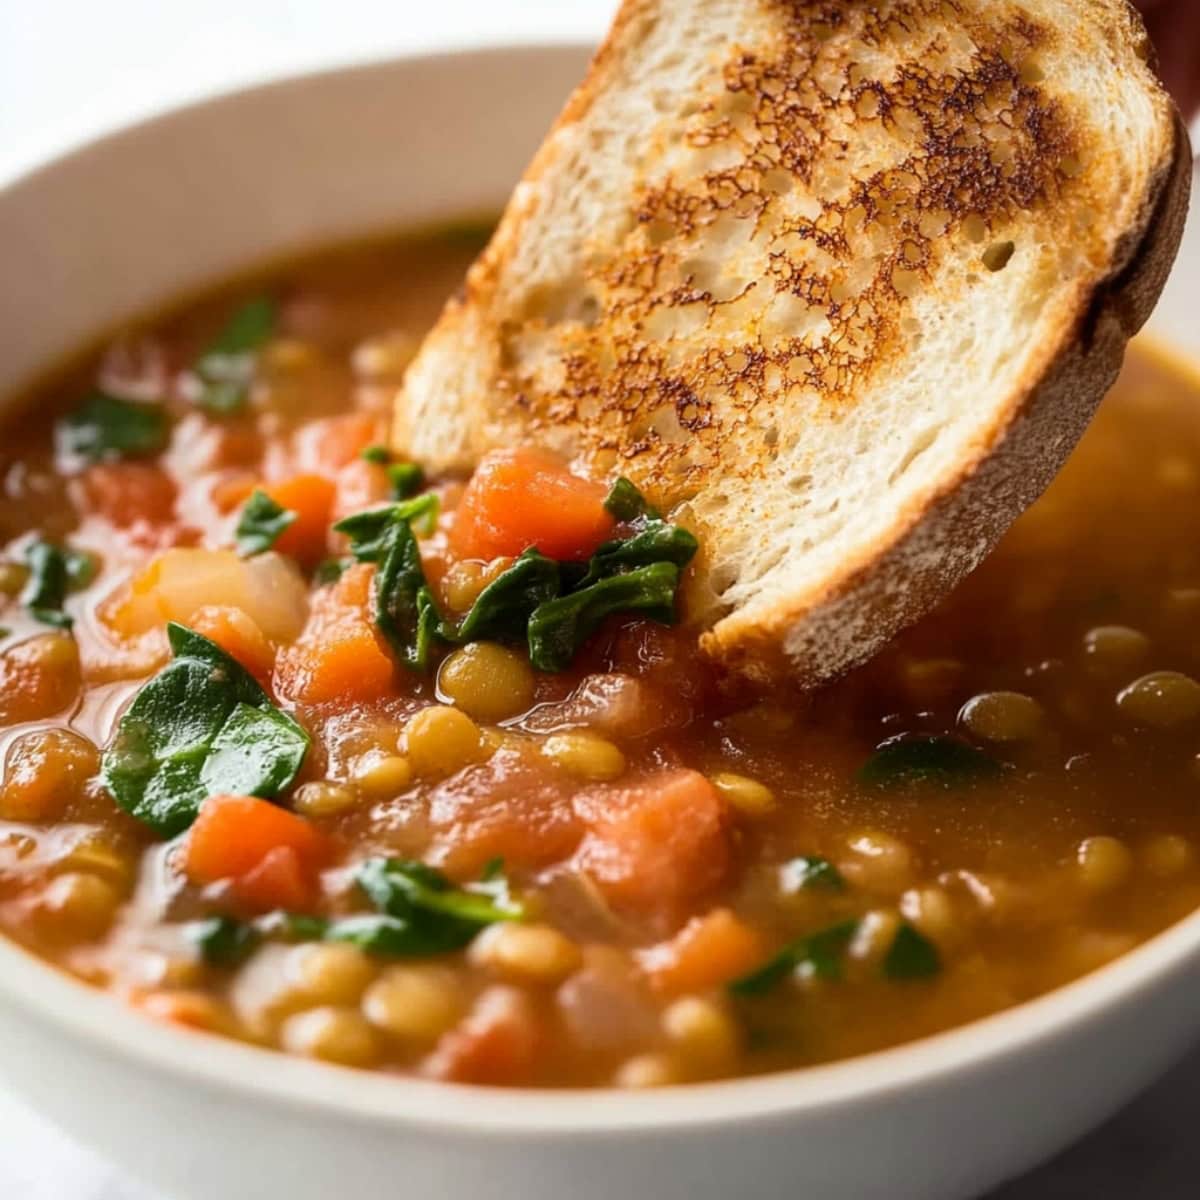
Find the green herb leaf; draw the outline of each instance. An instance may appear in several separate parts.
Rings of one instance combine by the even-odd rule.
[[[425,671],[433,641],[440,625],[440,618],[432,592],[425,579],[419,550],[411,523],[436,520],[438,498],[431,493],[410,500],[356,514],[337,523],[334,529],[350,536],[352,554],[360,561],[378,563],[373,586],[375,624],[387,639],[398,661],[411,671]]]
[[[789,861],[780,868],[780,879],[784,892],[791,893],[812,889],[819,889],[842,892],[846,886],[844,878],[833,863],[824,858],[816,856],[802,856]]]
[[[166,445],[168,434],[168,420],[161,406],[128,401],[95,389],[80,407],[57,423],[55,431],[56,443],[60,453],[90,462],[112,459],[143,457],[158,453]]]
[[[374,622],[387,639],[398,661],[410,670],[423,671],[427,668],[432,639],[440,622],[432,592],[426,583],[416,538],[407,522],[401,521],[389,526],[385,548],[374,578]]]
[[[447,945],[438,939],[428,937],[423,925],[408,919],[381,914],[365,914],[340,919],[329,924],[325,934],[325,940],[352,943],[367,953],[385,957],[423,957],[458,948],[466,942]]]
[[[259,296],[247,301],[234,311],[223,328],[209,345],[202,359],[212,355],[235,355],[258,351],[270,338],[274,332],[278,314],[277,304],[271,297]]]
[[[314,572],[314,581],[319,585],[325,585],[337,582],[353,562],[353,558],[344,557],[340,558],[327,558],[318,564]]]
[[[387,466],[391,461],[391,452],[387,447],[381,444],[374,444],[366,447],[362,450],[360,456],[363,460],[373,464]]]
[[[235,311],[223,329],[195,363],[195,371],[204,386],[198,403],[210,413],[226,415],[240,411],[244,406],[254,374],[258,352],[271,336],[276,325],[277,309],[274,301],[266,297],[256,297]]]
[[[947,789],[966,785],[997,775],[1001,768],[994,759],[964,742],[949,736],[901,737],[884,742],[861,768],[858,776],[860,783],[877,788],[898,788],[918,784],[936,785]]]
[[[484,639],[507,640],[520,640],[526,637],[531,616],[538,607],[554,599],[558,594],[560,586],[560,571],[557,563],[530,547],[514,563],[483,589],[462,621],[456,627],[449,623],[443,623],[440,633],[445,640],[462,643]]]
[[[357,881],[380,913],[406,926],[402,936],[413,949],[390,952],[426,954],[446,952],[466,945],[482,927],[504,921],[522,920],[525,914],[522,906],[509,896],[506,882],[499,876],[466,888],[456,888],[438,871],[419,862],[393,859],[374,858],[361,863],[356,874]],[[398,943],[402,930],[391,926],[385,936]]]
[[[698,542],[693,535],[685,529],[658,521],[651,521],[639,532],[628,538],[604,543],[591,558],[586,574],[576,586],[579,590],[624,571],[664,562],[673,564],[681,571],[690,563],[698,549]]]
[[[20,595],[20,603],[40,622],[57,628],[70,629],[74,620],[62,610],[68,592],[87,586],[94,579],[97,569],[96,559],[90,554],[57,545],[39,538],[25,547],[24,558],[30,572],[29,577]]]
[[[292,718],[274,707],[260,708],[239,702],[235,707],[212,742],[199,777],[210,795],[221,794],[271,796],[279,795],[299,773],[309,746],[309,739]]]
[[[255,927],[226,916],[218,916],[191,923],[187,928],[187,933],[199,950],[205,962],[216,966],[229,967],[238,965],[245,960],[261,941],[260,936]]]
[[[288,788],[298,772],[311,742],[308,733],[289,716],[276,708],[249,673],[214,643],[188,628],[171,622],[167,632],[175,659],[142,687],[121,719],[102,760],[102,779],[120,806],[167,838],[190,827],[207,796],[226,792],[272,798]]]
[[[858,920],[848,920],[802,938],[790,944],[758,970],[730,984],[729,989],[734,996],[753,997],[764,995],[798,971],[806,971],[821,979],[836,980],[842,977],[842,957],[858,929]]]
[[[416,524],[422,530],[433,530],[439,509],[439,500],[435,494],[426,494],[405,501],[365,510],[342,519],[333,526],[334,531],[345,534],[351,541],[350,551],[358,561],[377,563],[384,557],[386,539],[390,526],[400,523]]]
[[[604,502],[604,506],[618,521],[631,522],[643,517],[658,519],[659,514],[648,503],[638,488],[630,480],[620,476],[612,486]]]
[[[294,511],[283,508],[260,488],[256,488],[243,508],[235,531],[238,554],[245,559],[270,550],[284,531],[296,521],[298,514]]]
[[[562,671],[569,666],[578,650],[606,616],[620,612],[640,612],[664,624],[673,624],[676,589],[679,581],[679,568],[671,562],[658,562],[628,572],[603,579],[577,591],[542,604],[533,612],[528,625],[529,660],[536,669],[549,672]]]
[[[386,471],[391,484],[394,498],[398,500],[409,499],[418,493],[424,485],[424,473],[419,465],[409,462],[401,462],[388,465]]]
[[[325,918],[279,911],[274,911],[256,919],[254,923],[255,929],[262,937],[273,938],[289,942],[321,941],[325,938],[330,922]]]
[[[887,978],[899,981],[927,979],[939,973],[941,968],[941,960],[936,946],[909,923],[904,922],[900,926],[883,963],[883,972]]]

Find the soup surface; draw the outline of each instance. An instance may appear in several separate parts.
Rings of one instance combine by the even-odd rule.
[[[96,360],[33,396],[3,437],[0,583],[0,925],[24,946],[157,1018],[337,1063],[481,1084],[644,1087],[794,1067],[882,1048],[1013,1006],[1109,961],[1200,904],[1200,642],[1200,399],[1190,378],[1139,350],[1064,475],[965,586],[870,665],[816,696],[744,697],[711,675],[672,612],[696,543],[623,482],[577,478],[564,465],[516,447],[486,461],[471,480],[430,479],[383,448],[393,394],[419,337],[478,245],[464,232],[336,251],[208,298],[119,339]]]

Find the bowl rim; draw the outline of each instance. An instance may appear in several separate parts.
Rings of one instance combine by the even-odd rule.
[[[368,1124],[401,1125],[440,1135],[583,1137],[616,1134],[651,1136],[704,1127],[830,1113],[851,1105],[888,1100],[943,1085],[956,1075],[996,1069],[1123,1009],[1200,965],[1200,908],[1106,966],[1043,995],[993,1015],[902,1045],[836,1062],[720,1082],[689,1084],[641,1093],[610,1089],[500,1089],[393,1076],[313,1062],[220,1036],[170,1027],[138,1013],[127,1001],[78,981],[9,938],[0,936],[0,1001],[31,1023],[54,1027],[99,1056],[119,1057],[151,1073],[168,1074],[212,1092],[250,1097],[282,1109]],[[472,63],[513,57],[581,56],[591,45],[580,40],[526,41],[378,57],[277,76],[255,84],[213,91],[53,151],[0,180],[0,204],[10,190],[82,156],[204,110],[371,72],[404,70],[415,64],[459,71]]]

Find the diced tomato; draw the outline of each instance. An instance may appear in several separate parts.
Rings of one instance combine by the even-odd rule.
[[[243,666],[265,687],[269,687],[275,663],[276,652],[259,627],[242,609],[232,606],[211,605],[198,609],[191,622],[191,627],[218,645]]]
[[[693,918],[671,939],[641,952],[640,960],[655,989],[669,995],[702,992],[722,986],[749,972],[762,962],[765,955],[762,939],[757,932],[727,909],[716,909],[704,915]]]
[[[576,848],[583,830],[561,781],[512,754],[500,752],[484,763],[467,769],[438,785],[430,795],[426,810],[434,838],[432,853],[439,865],[455,878],[474,879],[488,862],[501,857],[510,866],[535,868],[566,859]]]
[[[325,556],[329,529],[336,488],[332,481],[320,475],[304,474],[264,486],[264,491],[281,507],[296,513],[296,518],[278,538],[274,547],[279,553],[291,556],[306,565],[314,565]]]
[[[613,905],[669,919],[722,883],[731,865],[730,824],[727,806],[710,782],[696,771],[679,769],[662,771],[628,787],[599,789],[577,795],[575,806],[589,829],[575,857],[575,866],[590,875]]]
[[[616,522],[604,506],[606,487],[571,473],[554,457],[533,449],[495,451],[480,463],[457,509],[451,536],[451,547],[459,558],[489,560],[504,556],[515,556],[532,546],[553,559],[586,560],[612,533]]]
[[[223,795],[206,799],[187,839],[184,866],[188,878],[199,885],[230,879],[235,897],[252,912],[280,907],[302,911],[310,907],[316,896],[316,873],[332,858],[332,847],[327,837],[306,820],[267,801],[252,797]]]
[[[369,616],[369,597],[374,568],[364,563],[352,565],[335,585],[317,592],[308,625],[299,639],[280,653],[274,682],[278,693],[300,703],[319,704],[332,701],[369,702],[384,698],[395,691],[395,663],[380,644]]]
[[[166,524],[173,519],[177,490],[175,483],[161,467],[150,463],[136,462],[98,463],[86,469],[81,479],[90,511],[98,513],[120,528],[128,528],[140,522],[156,525]]]
[[[443,1036],[422,1068],[422,1073],[432,1078],[456,1082],[499,1085],[519,1083],[527,1079],[536,1063],[539,1044],[537,1015],[528,997],[514,988],[495,986],[482,993],[466,1020]]]

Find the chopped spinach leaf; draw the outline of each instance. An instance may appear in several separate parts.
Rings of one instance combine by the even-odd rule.
[[[347,942],[357,946],[365,952],[385,957],[422,957],[457,948],[466,942],[449,945],[427,935],[423,925],[406,918],[376,913],[346,917],[330,923],[325,931],[324,941]]]
[[[337,582],[354,560],[347,557],[326,558],[318,564],[314,572],[314,581],[321,586]]]
[[[142,688],[122,717],[102,759],[102,779],[120,806],[167,838],[191,826],[205,798],[222,792],[274,798],[289,786],[302,765],[311,741],[306,731],[289,716],[276,708],[249,673],[214,643],[182,625],[171,623],[167,631],[174,659]]]
[[[291,942],[319,941],[325,937],[330,923],[324,918],[281,911],[274,911],[256,919],[254,923],[255,929],[261,936]]]
[[[128,401],[95,389],[79,408],[59,421],[55,430],[56,443],[60,453],[90,462],[147,456],[157,453],[165,446],[168,434],[168,420],[161,406]]]
[[[238,965],[246,959],[259,943],[260,935],[255,927],[226,916],[217,916],[192,923],[186,930],[206,963],[216,966],[228,967]]]
[[[374,622],[387,639],[398,661],[411,670],[423,671],[427,668],[432,641],[439,619],[431,590],[426,582],[415,535],[406,520],[389,525],[384,548],[374,580]]]
[[[21,593],[20,602],[34,618],[43,623],[57,628],[70,629],[73,623],[72,618],[62,610],[68,592],[88,586],[95,576],[98,567],[94,556],[55,544],[39,538],[28,545],[24,553],[25,562],[29,569],[29,577]]]
[[[626,478],[620,476],[612,486],[604,502],[605,509],[619,521],[632,522],[643,517],[657,519],[659,515],[648,503],[638,488]]]
[[[883,972],[887,978],[902,981],[924,979],[937,975],[941,968],[941,961],[936,946],[909,923],[903,922],[900,927],[883,962]]]
[[[255,369],[258,352],[271,336],[276,325],[277,309],[275,302],[267,297],[257,297],[247,302],[234,312],[225,326],[196,362],[194,369],[204,388],[197,402],[209,412],[222,415],[238,412],[244,407]]]
[[[528,627],[528,640],[531,664],[538,670],[556,672],[567,669],[578,650],[606,616],[620,612],[641,612],[660,623],[671,624],[675,618],[675,598],[680,569],[672,562],[657,562],[625,573],[602,579],[584,588],[541,604],[532,614]]]
[[[861,783],[878,788],[897,788],[924,783],[949,789],[972,783],[1000,773],[1000,765],[983,752],[952,736],[901,737],[885,741],[860,769],[858,777]]]
[[[811,889],[818,889],[834,891],[843,891],[846,886],[844,878],[835,865],[827,859],[817,856],[802,856],[789,861],[780,868],[780,881],[784,891],[790,893]]]
[[[513,899],[499,859],[488,865],[479,883],[458,889],[436,869],[416,861],[375,858],[360,863],[355,878],[378,911],[331,919],[276,910],[246,925],[226,916],[195,923],[190,931],[208,961],[225,965],[237,963],[264,938],[291,942],[324,941],[351,943],[372,954],[388,957],[422,957],[458,949],[467,944],[482,928],[497,922],[523,920],[524,908]]]
[[[763,966],[729,985],[730,992],[737,997],[754,997],[766,994],[786,979],[798,972],[807,972],[818,978],[832,980],[841,979],[843,955],[855,935],[859,924],[858,920],[848,920],[799,939],[787,946]]]
[[[283,508],[260,488],[256,488],[242,510],[235,532],[238,554],[245,559],[270,550],[283,532],[296,521],[298,514],[294,511]]]
[[[607,542],[600,546],[590,560],[587,571],[576,587],[582,589],[622,571],[663,562],[673,563],[681,572],[690,562],[698,550],[698,542],[688,530],[657,520],[646,522],[642,529],[629,538]]]
[[[559,593],[560,580],[559,565],[530,547],[514,563],[483,589],[464,618],[456,627],[444,622],[440,632],[445,640],[461,643],[484,639],[519,640],[526,636],[531,616],[539,606],[554,599]]]
[[[438,497],[432,494],[426,494],[408,500],[365,510],[342,519],[333,526],[334,531],[345,534],[350,540],[350,553],[360,562],[379,563],[383,557],[386,549],[385,543],[391,526],[401,523],[417,524],[422,531],[431,530],[436,521],[439,507]]]
[[[525,916],[522,906],[511,898],[502,876],[489,878],[479,884],[457,889],[437,870],[419,862],[393,859],[374,858],[363,862],[356,873],[357,882],[381,914],[408,927],[403,933],[404,942],[412,949],[389,952],[423,954],[446,952],[466,945],[482,928],[498,922],[520,920]],[[384,935],[392,944],[400,944],[402,930],[391,926]]]
[[[211,355],[236,355],[257,351],[268,341],[274,332],[278,313],[276,302],[268,296],[258,296],[247,301],[234,311],[222,329],[206,349],[204,357]]]
[[[391,453],[385,445],[379,444],[373,444],[366,447],[361,451],[360,456],[364,461],[378,465],[388,465],[391,461]]]
[[[351,553],[360,561],[378,563],[373,586],[375,624],[387,639],[398,661],[412,671],[424,671],[428,665],[430,651],[440,623],[440,618],[432,592],[426,581],[412,522],[436,520],[437,496],[426,494],[410,500],[356,514],[337,523],[333,528],[348,535],[351,541]]]
[[[394,498],[398,500],[406,500],[416,495],[424,485],[424,474],[420,466],[409,461],[389,464],[386,469],[391,486]]]

